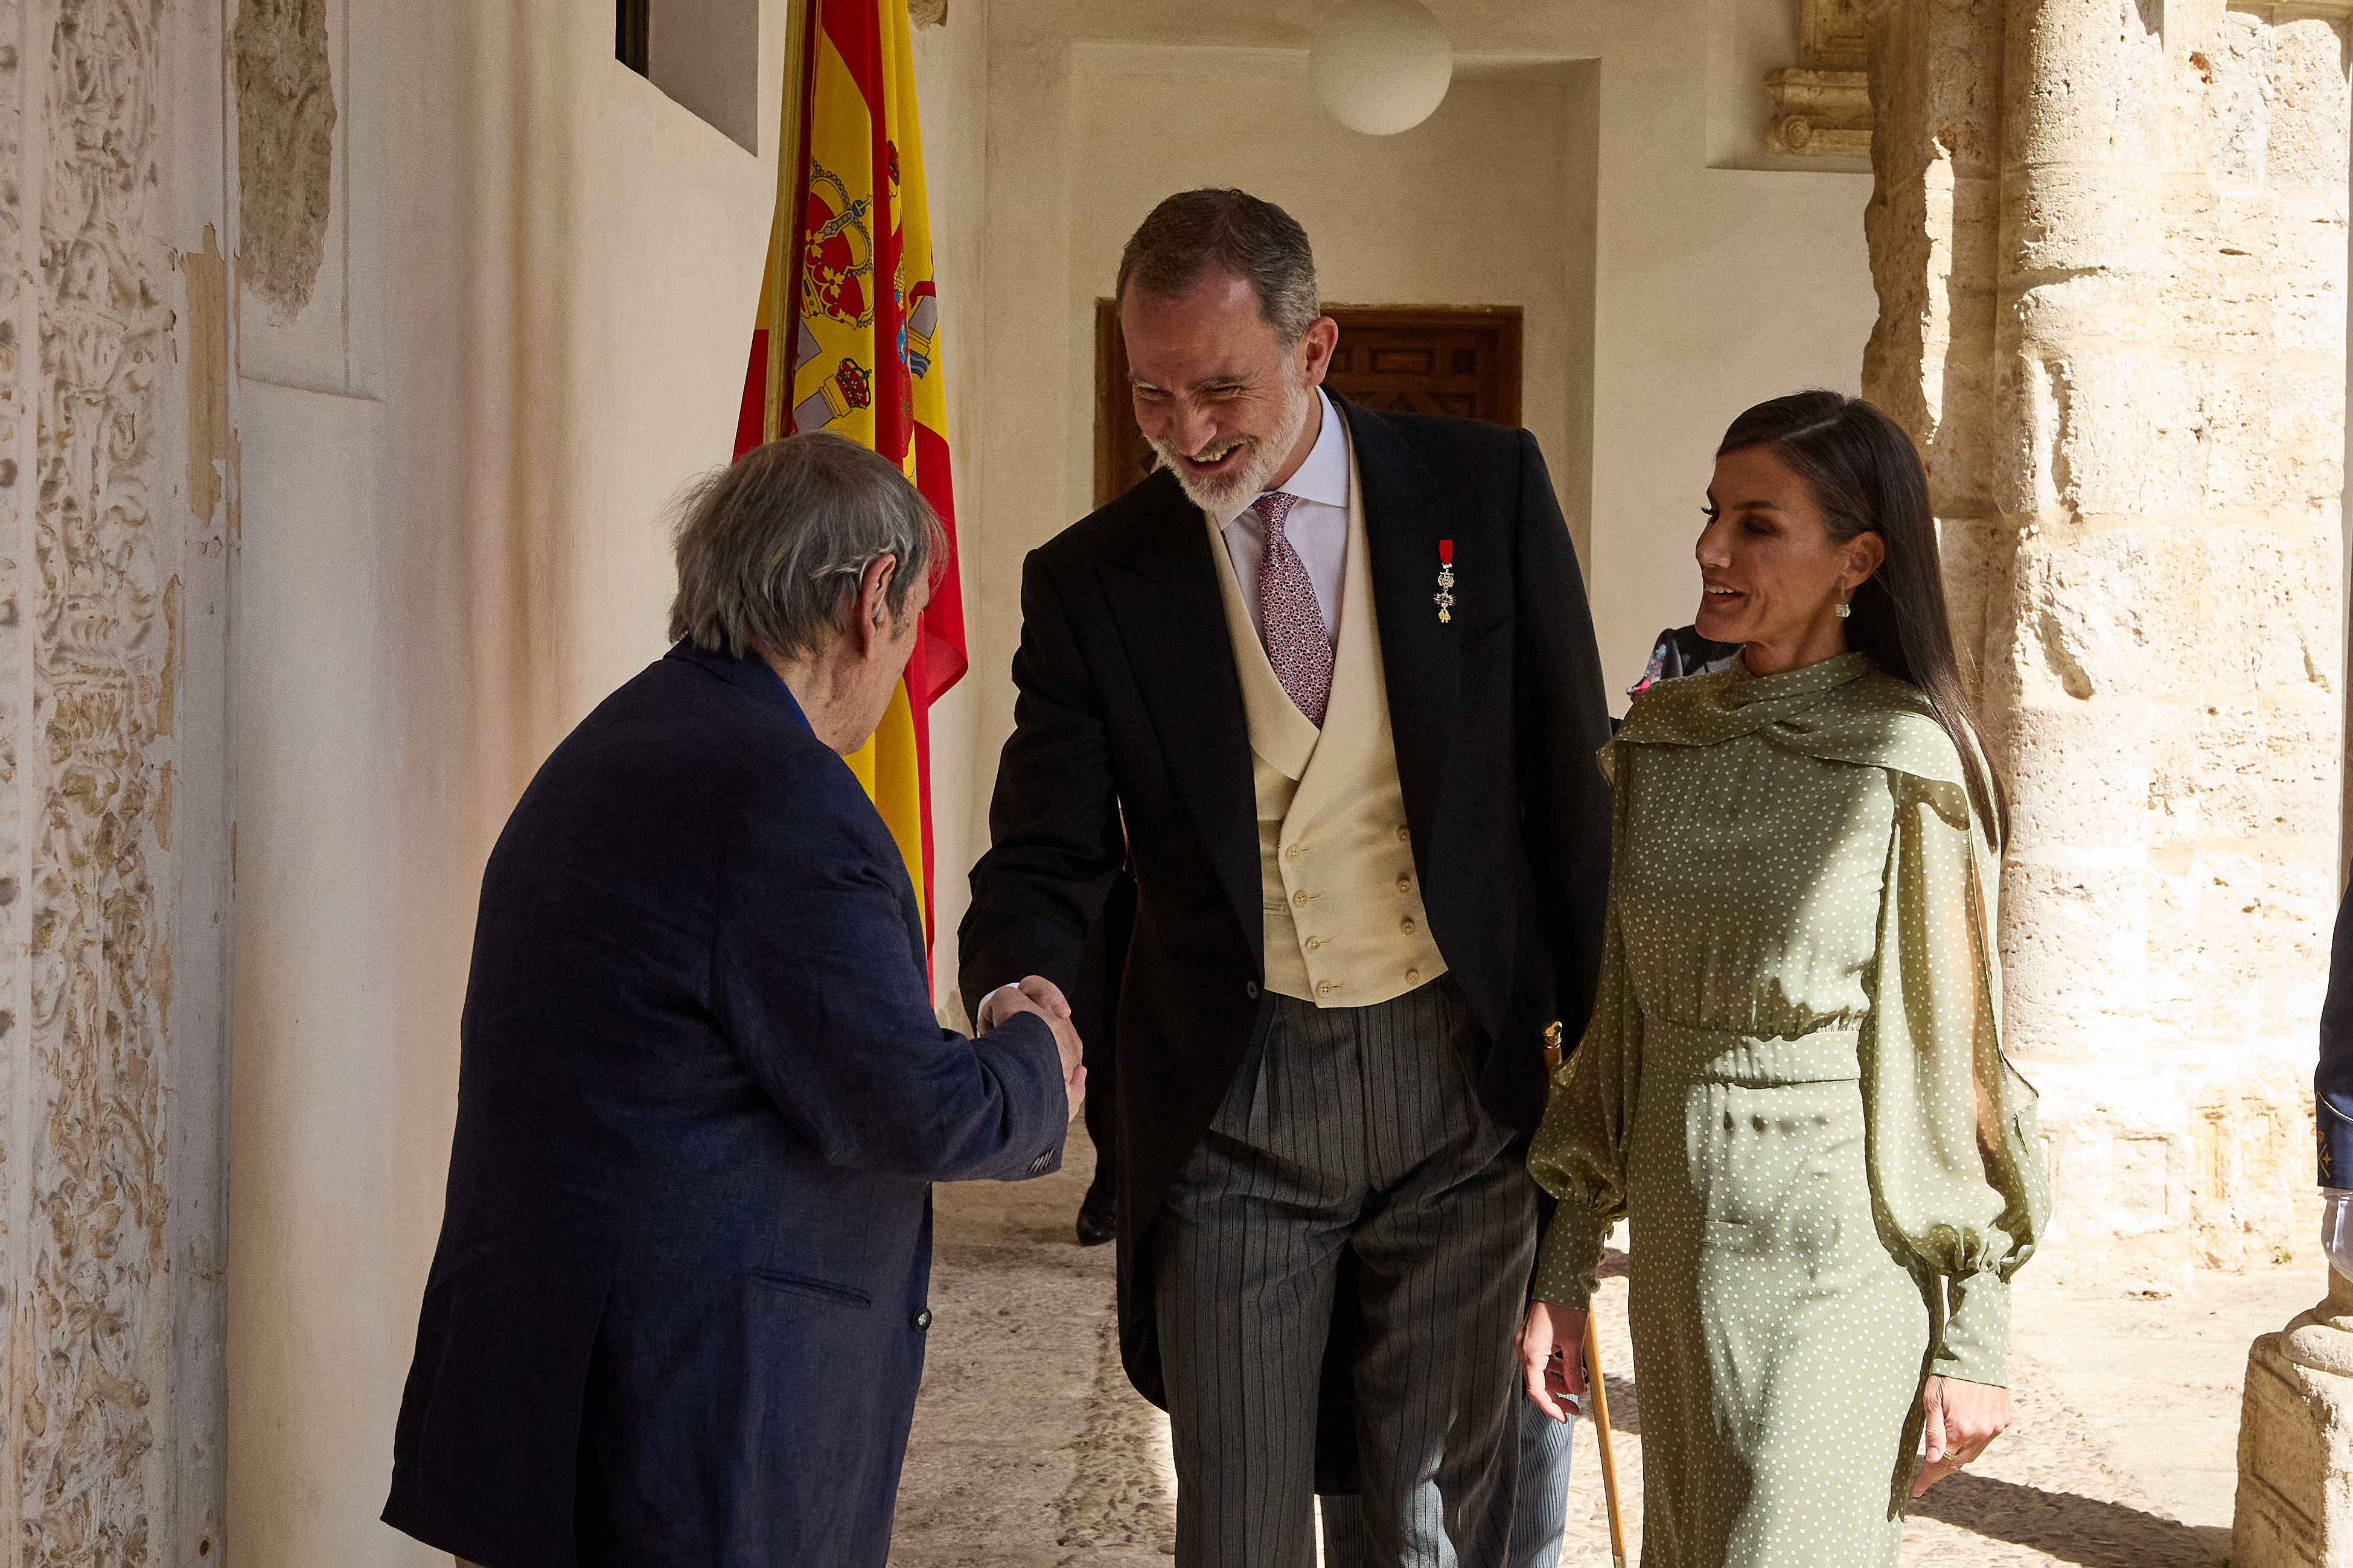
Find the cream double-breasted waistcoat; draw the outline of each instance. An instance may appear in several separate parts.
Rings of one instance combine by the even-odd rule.
[[[1285,694],[1266,654],[1216,519],[1205,513],[1241,689],[1252,756],[1261,872],[1265,984],[1272,991],[1329,1007],[1366,1005],[1390,1000],[1436,978],[1447,966],[1428,930],[1396,762],[1374,601],[1361,484],[1350,450],[1346,551],[1333,686],[1320,732]]]

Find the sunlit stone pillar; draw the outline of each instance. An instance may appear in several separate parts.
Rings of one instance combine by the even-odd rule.
[[[2015,805],[2000,911],[2009,1047],[2041,1089],[2059,1215],[2041,1271],[2162,1279],[2192,1266],[2236,1268],[2310,1245],[2309,1071],[2337,885],[2343,609],[2339,603],[2348,150],[2345,5],[2226,8],[2219,0],[1915,0],[1873,9],[1875,194],[1867,223],[1881,306],[1864,389],[1911,427],[1927,454],[1963,655]]]
[[[2353,1282],[2331,1270],[2329,1297],[2279,1332],[2262,1337],[2252,1347],[2244,1384],[2232,1562],[2235,1568],[2343,1568],[2353,1563]]]

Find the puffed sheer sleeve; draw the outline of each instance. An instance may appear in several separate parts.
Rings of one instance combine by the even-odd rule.
[[[2005,1059],[1999,1042],[2000,976],[1991,943],[1990,858],[1972,826],[1967,795],[1957,784],[1890,773],[1897,805],[1886,868],[1870,1011],[1859,1040],[1869,1167],[1882,1237],[1924,1272],[1943,1276],[1949,1311],[1927,1368],[1935,1373],[1988,1384],[2007,1384],[2010,1278],[2031,1255],[2048,1220],[2050,1203],[2040,1144],[2035,1092]]]
[[[1563,1066],[1554,1071],[1545,1116],[1529,1149],[1528,1166],[1535,1181],[1559,1203],[1541,1244],[1532,1295],[1549,1303],[1582,1310],[1591,1299],[1609,1232],[1625,1210],[1625,1151],[1635,1111],[1641,1068],[1641,1018],[1629,983],[1619,911],[1620,865],[1624,847],[1630,757],[1615,743],[1601,750],[1600,763],[1615,792],[1611,890],[1608,904],[1595,1004],[1583,1037]]]

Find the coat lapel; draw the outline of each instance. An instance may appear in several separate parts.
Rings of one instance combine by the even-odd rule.
[[[1256,805],[1247,723],[1206,524],[1170,475],[1161,472],[1145,482],[1158,493],[1134,530],[1127,558],[1104,562],[1103,581],[1145,708],[1218,878],[1230,901],[1253,955],[1263,942]]]
[[[1440,540],[1468,538],[1458,485],[1432,472],[1380,415],[1335,397],[1354,441],[1363,498],[1388,706],[1401,788],[1417,847],[1429,843],[1437,815],[1458,709],[1461,617],[1440,624],[1435,604]]]

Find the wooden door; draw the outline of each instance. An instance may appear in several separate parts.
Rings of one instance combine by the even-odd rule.
[[[1361,307],[1326,304],[1324,310],[1337,322],[1340,333],[1325,384],[1331,391],[1377,411],[1453,415],[1517,427],[1520,416],[1522,312],[1515,307]],[[1096,325],[1097,390],[1095,505],[1103,505],[1150,474],[1157,460],[1135,423],[1128,384],[1129,372],[1114,303],[1099,300]]]

